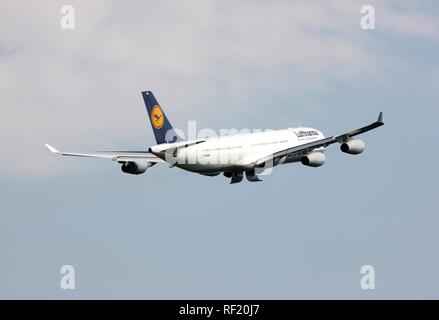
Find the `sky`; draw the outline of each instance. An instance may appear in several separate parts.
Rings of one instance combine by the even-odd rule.
[[[189,1],[0,1],[0,129],[3,164],[0,169],[0,298],[111,299],[334,299],[439,298],[439,271],[437,189],[437,125],[439,98],[439,4],[435,1]],[[313,127],[330,136],[371,123],[383,110],[385,126],[362,135],[367,150],[359,156],[343,154],[335,144],[326,151],[327,163],[318,169],[292,164],[277,167],[259,183],[230,184],[226,177],[206,177],[158,164],[139,176],[125,175],[113,161],[56,157],[43,147],[45,142],[67,151],[113,150],[145,150],[155,143],[140,91],[152,90],[175,127],[186,129],[188,121],[196,121],[198,129],[280,129],[299,125]],[[68,4],[75,8],[75,30],[63,30],[60,26],[62,6]],[[75,290],[63,290],[60,285],[62,265],[72,265],[75,270]],[[363,290],[360,285],[362,265],[372,265],[375,270],[375,290]],[[361,29],[361,6],[368,4],[375,8],[375,30]]]

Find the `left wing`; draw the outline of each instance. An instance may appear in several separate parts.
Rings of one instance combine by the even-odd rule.
[[[66,156],[88,157],[95,158],[112,159],[110,160],[121,162],[127,162],[139,160],[143,160],[151,163],[166,162],[149,152],[139,151],[101,151],[90,153],[83,153],[61,152],[50,145],[45,143],[45,145],[52,153],[59,154]]]
[[[384,125],[383,118],[383,114],[384,113],[380,112],[378,119],[374,122],[366,126],[350,131],[346,133],[334,136],[329,137],[294,147],[283,150],[267,156],[254,162],[257,165],[261,165],[267,161],[271,160],[275,161],[281,159],[286,156],[297,156],[304,155],[310,152],[315,149],[322,147],[326,147],[336,142],[340,142],[340,143],[348,141],[352,137],[366,132],[381,126]]]

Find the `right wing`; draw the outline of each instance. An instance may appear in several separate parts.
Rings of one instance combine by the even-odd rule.
[[[141,160],[153,163],[166,162],[149,152],[139,151],[101,151],[89,153],[83,153],[61,152],[50,145],[46,143],[45,145],[52,153],[59,154],[66,156],[88,157],[95,158],[112,159],[110,160],[121,162],[133,162],[137,160]]]
[[[335,138],[337,142],[345,142],[351,138],[352,137],[363,133],[384,125],[383,118],[383,114],[384,113],[380,112],[377,120],[374,122],[368,125],[361,128],[357,129],[351,131],[334,137]]]
[[[337,142],[333,136],[315,141],[290,148],[269,155],[263,158],[257,160],[255,164],[258,166],[263,164],[267,161],[272,160],[278,163],[283,157],[290,156],[294,156],[305,155],[313,150],[321,147],[325,147],[333,143]]]
[[[338,135],[325,138],[315,141],[307,143],[283,150],[280,151],[257,160],[254,165],[262,165],[267,161],[272,160],[276,162],[284,157],[289,156],[298,156],[305,155],[313,150],[321,147],[325,148],[330,145],[337,142],[342,143],[348,141],[352,137],[366,132],[381,126],[384,125],[383,118],[383,114],[384,113],[380,112],[377,120],[369,125]]]

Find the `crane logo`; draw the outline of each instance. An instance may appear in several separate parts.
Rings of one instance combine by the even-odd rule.
[[[164,123],[164,115],[160,106],[159,105],[155,105],[152,110],[151,113],[151,122],[154,128],[156,129],[160,129],[163,127]]]

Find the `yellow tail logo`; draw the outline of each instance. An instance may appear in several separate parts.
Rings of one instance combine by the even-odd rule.
[[[155,105],[152,109],[151,114],[151,122],[154,128],[156,129],[160,129],[163,127],[164,123],[164,115],[162,110],[160,106],[159,105]]]

